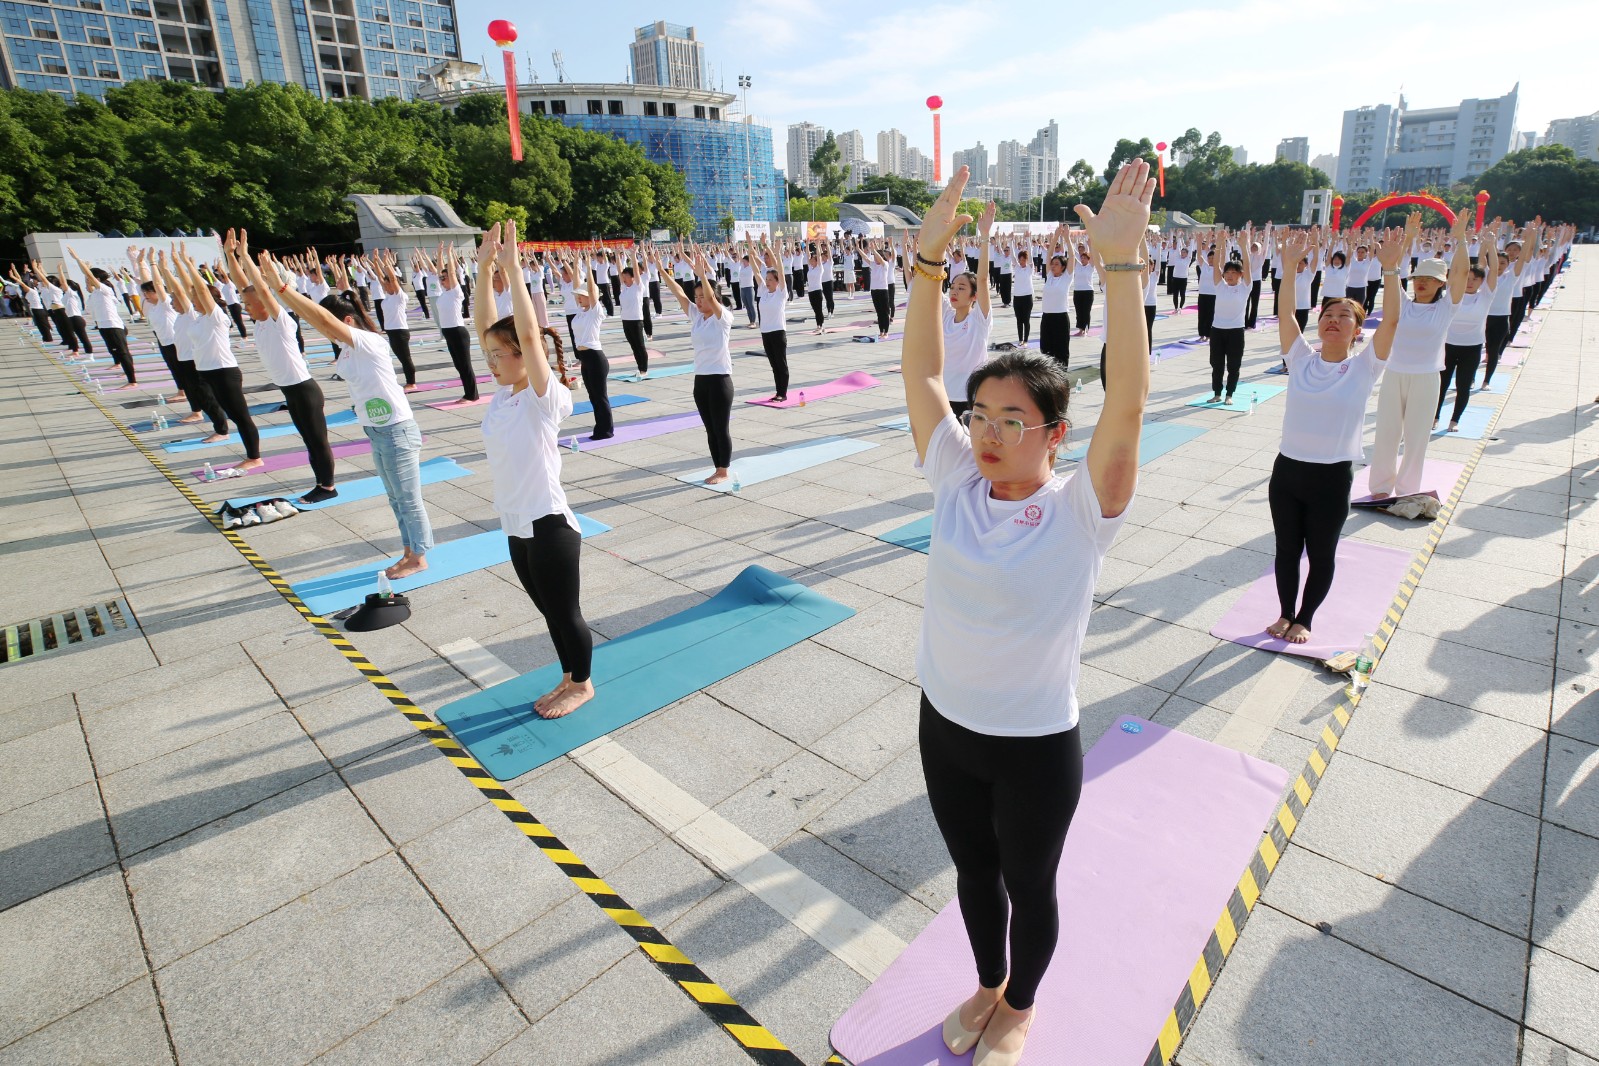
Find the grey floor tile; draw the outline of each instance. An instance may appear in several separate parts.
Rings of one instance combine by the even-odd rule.
[[[773,847],[835,805],[848,805],[848,796],[860,783],[859,779],[808,751],[802,751],[765,773],[713,808],[731,823],[768,847]]]
[[[1599,973],[1543,948],[1534,947],[1532,951],[1526,1018],[1526,1026],[1590,1057],[1599,1057],[1599,1014],[1591,1009],[1592,1004],[1599,1001]]]
[[[808,749],[863,780],[875,774],[915,742],[919,718],[920,690],[917,686],[901,682],[894,689],[825,735],[808,744]]]
[[[497,945],[483,957],[527,1017],[536,1022],[631,953],[641,953],[634,941],[588,898],[582,895],[573,897]]]
[[[282,711],[283,704],[252,662],[240,665],[142,698],[126,700],[114,708],[83,711],[83,724],[93,750],[97,772],[104,776],[230,732]]]
[[[93,779],[94,774],[84,742],[83,731],[75,717],[23,738],[0,744],[0,779],[6,782],[4,793],[0,795],[0,815],[75,787]]]
[[[1412,632],[1444,638],[1469,647],[1495,652],[1540,664],[1552,664],[1555,656],[1556,624],[1548,615],[1518,609],[1511,603],[1492,603],[1423,587],[1414,593],[1404,613],[1402,627]]]
[[[803,641],[705,689],[708,695],[740,711],[797,744],[808,745],[889,693],[901,683],[894,677],[811,641]]]
[[[1599,876],[1599,841],[1557,826],[1545,824],[1542,831],[1539,859],[1539,877],[1533,928],[1533,942],[1599,971],[1599,894],[1594,883]]]
[[[114,863],[116,855],[96,784],[89,782],[0,816],[0,909],[10,907]]]
[[[0,1061],[9,1066],[61,1066],[67,1062],[87,1066],[154,1066],[173,1062],[164,1026],[149,978],[139,979],[0,1050]]]
[[[51,729],[65,722],[76,722],[77,708],[72,696],[64,695],[23,704],[0,712],[0,744],[7,744],[11,741]]]
[[[466,1066],[477,1063],[527,1029],[528,1022],[483,964],[474,959],[314,1060],[320,1066],[360,1066],[380,1062],[390,1066]]]
[[[1216,644],[1215,638],[1106,605],[1092,613],[1082,651],[1083,663],[1169,693],[1177,690]]]
[[[1555,736],[1550,739],[1544,815],[1546,819],[1593,837],[1599,837],[1599,774],[1595,774],[1595,765],[1599,760],[1599,747],[1573,738]]]
[[[691,696],[639,721],[620,736],[629,751],[710,807],[794,756],[800,747],[773,730],[702,692]]]
[[[1589,1058],[1532,1030],[1524,1030],[1523,1035],[1523,1053],[1521,1061],[1522,1066],[1599,1066],[1599,1060]]]
[[[919,749],[911,748],[852,793],[849,804],[837,806],[812,823],[808,830],[848,857],[933,910],[942,907],[954,893],[954,875],[946,849],[927,802]]]
[[[418,736],[346,766],[343,773],[351,789],[384,832],[394,843],[402,845],[472,808],[489,802],[428,740]]]
[[[1548,728],[1552,671],[1551,667],[1407,631],[1401,626],[1383,653],[1373,677],[1381,683],[1516,721],[1540,729]]]

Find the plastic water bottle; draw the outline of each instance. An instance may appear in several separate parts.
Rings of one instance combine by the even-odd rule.
[[[799,400],[798,407],[806,407],[806,402],[804,390],[799,390]]]
[[[215,480],[216,475],[211,463],[207,461],[203,465],[202,479],[207,482]]]
[[[1254,389],[1251,392],[1249,404],[1248,413],[1252,415],[1255,411],[1257,403],[1257,395]]]
[[[377,592],[380,597],[387,600],[393,596],[393,590],[392,585],[385,571],[380,570],[377,574]]]
[[[571,452],[576,453],[580,451],[578,440],[575,434],[574,434],[569,437],[568,446]]]
[[[733,476],[731,492],[736,493],[740,492],[741,488],[741,481],[738,475],[734,472]]]
[[[1366,634],[1351,674],[1351,687],[1355,695],[1361,695],[1369,685],[1370,676],[1376,657],[1374,634]]]

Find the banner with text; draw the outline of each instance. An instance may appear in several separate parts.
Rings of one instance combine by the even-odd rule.
[[[213,236],[185,238],[67,238],[60,241],[66,272],[79,282],[83,280],[81,272],[71,257],[73,252],[91,267],[100,267],[111,272],[133,268],[128,255],[131,248],[151,249],[168,252],[169,260],[176,246],[182,244],[191,258],[198,264],[209,265],[222,261],[220,242]],[[45,263],[46,269],[53,268],[54,264]]]

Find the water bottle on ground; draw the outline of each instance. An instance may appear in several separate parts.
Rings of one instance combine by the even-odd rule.
[[[202,475],[203,480],[209,482],[215,480],[216,475],[211,463],[207,461],[204,463]]]
[[[1355,695],[1363,694],[1369,684],[1370,677],[1376,658],[1374,634],[1366,634],[1351,674],[1351,687]]]
[[[806,402],[804,390],[799,390],[799,401],[798,406],[803,407],[807,406]]]
[[[390,580],[385,571],[380,570],[377,575],[377,591],[379,596],[384,599],[390,599],[393,595],[393,589]]]

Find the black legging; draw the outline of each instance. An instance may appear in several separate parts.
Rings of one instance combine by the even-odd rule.
[[[1004,997],[1013,1010],[1029,1009],[1054,953],[1059,932],[1056,880],[1065,839],[1080,798],[1083,780],[1083,757],[1079,728],[1043,736],[996,736],[974,732],[942,717],[923,694],[920,707],[919,745],[929,803],[957,873],[957,895],[982,987],[996,988],[1009,977]]]
[[[815,318],[816,328],[821,329],[823,325],[823,305],[824,301],[822,290],[810,290],[807,294]]]
[[[1519,294],[1512,297],[1510,314],[1507,329],[1507,344],[1514,340],[1525,317],[1527,299],[1525,295]]]
[[[563,672],[579,683],[590,680],[593,640],[580,606],[580,570],[581,534],[569,525],[564,515],[557,513],[544,516],[534,521],[532,538],[508,537],[510,560],[522,586],[545,621]]]
[[[1156,304],[1146,304],[1144,310],[1146,325],[1146,338],[1151,352],[1154,352],[1153,337],[1153,327],[1156,317]]]
[[[52,330],[50,316],[44,308],[34,308],[30,310],[30,315],[36,329],[40,334],[42,341],[46,343],[55,343],[55,338]]]
[[[136,374],[132,356],[126,341],[126,330],[122,328],[97,328],[106,348],[123,372],[128,383],[136,383]]]
[[[719,469],[726,469],[732,462],[732,441],[730,427],[731,412],[734,396],[734,387],[730,374],[695,375],[693,390],[695,405],[705,427],[712,464]]]
[[[474,401],[479,398],[478,384],[471,356],[470,332],[466,326],[441,327],[441,333],[444,339],[454,367],[462,384],[464,401]]]
[[[785,330],[780,329],[761,333],[761,337],[764,351],[770,363],[774,379],[775,389],[775,399],[786,400],[789,381],[789,370],[787,360],[787,339]]]
[[[1031,314],[1034,298],[1031,294],[1025,295],[1015,294],[1012,301],[1016,320],[1018,343],[1025,344],[1031,336]]]
[[[1467,407],[1471,390],[1483,355],[1483,345],[1461,345],[1445,343],[1445,367],[1441,373],[1441,382],[1437,417],[1441,417],[1445,394],[1453,377],[1456,391],[1451,424],[1458,423]]]
[[[1245,328],[1253,330],[1257,325],[1262,289],[1262,281],[1257,279],[1252,282],[1249,296],[1246,305]]]
[[[242,338],[247,338],[248,334],[246,329],[242,306],[238,302],[227,304],[226,310],[233,322],[239,331]]]
[[[1269,503],[1276,540],[1275,574],[1281,617],[1310,629],[1315,613],[1325,599],[1334,581],[1337,544],[1349,511],[1352,465],[1349,461],[1325,464],[1300,461],[1277,455],[1269,485]],[[1309,566],[1301,600],[1300,596],[1300,555],[1308,556]]]
[[[181,374],[175,380],[184,393],[191,412],[204,414],[210,420],[214,434],[223,434],[227,433],[227,420],[224,412],[212,390],[192,360],[185,361],[180,359],[178,365]]]
[[[85,318],[80,316],[70,316],[65,319],[65,327],[67,331],[64,336],[75,352],[80,342],[86,352],[92,354],[94,349],[87,332],[87,326]],[[77,343],[73,343],[75,338]]]
[[[182,370],[182,365],[178,359],[175,344],[162,344],[158,342],[158,349],[178,391],[183,391],[185,387],[185,376]]]
[[[424,318],[431,319],[430,310],[428,304],[426,288],[418,288],[413,290]]]
[[[888,289],[871,289],[871,297],[880,335],[887,333],[892,319],[892,309]]]
[[[622,319],[622,326],[624,334],[636,362],[638,372],[642,374],[648,371],[649,365],[649,357],[644,342],[644,324],[642,320],[632,320]]]
[[[1216,298],[1213,293],[1200,293],[1197,297],[1197,336],[1208,339],[1210,334],[1213,321]]]
[[[603,352],[592,349],[578,348],[575,353],[579,364],[583,384],[592,405],[595,422],[591,437],[595,440],[608,439],[614,435],[613,415],[608,396],[608,386],[609,362]]]
[[[1172,299],[1173,312],[1182,310],[1186,298],[1187,278],[1178,276],[1174,274],[1168,282],[1167,290]]]
[[[314,377],[293,385],[280,387],[292,422],[306,447],[309,460],[317,486],[331,489],[335,478],[334,458],[329,441],[324,408],[324,394]]]
[[[1045,312],[1040,316],[1040,352],[1057,360],[1063,368],[1069,368],[1071,325],[1069,312]]]
[[[59,337],[58,343],[72,347],[73,351],[77,350],[76,345],[72,336],[64,308],[58,307],[52,307],[47,312],[49,321],[53,324]]]
[[[236,425],[248,459],[260,458],[259,434],[251,416],[244,396],[242,371],[237,367],[225,367],[216,369],[199,371],[200,376],[209,388],[220,408]],[[225,427],[216,431],[225,433]]]
[[[1308,325],[1309,309],[1296,309],[1293,313],[1301,333],[1305,331]]]
[[[1244,328],[1212,328],[1209,347],[1213,394],[1224,394],[1230,398],[1237,389],[1245,343]]]
[[[1074,290],[1072,294],[1076,328],[1081,331],[1086,331],[1090,325],[1094,294],[1093,290]]]
[[[649,301],[653,308],[655,314],[659,316],[662,312],[662,301],[660,291],[660,283],[657,279],[648,281],[649,297]]]
[[[1484,389],[1489,385],[1503,353],[1509,341],[1509,315],[1489,315],[1486,320],[1486,336],[1485,353],[1486,365],[1483,382]]]
[[[391,350],[400,361],[407,386],[416,384],[416,372],[411,352],[410,341],[410,332],[408,328],[385,330]]]
[[[824,279],[822,283],[822,294],[826,304],[827,314],[830,315],[834,314],[833,281]]]

